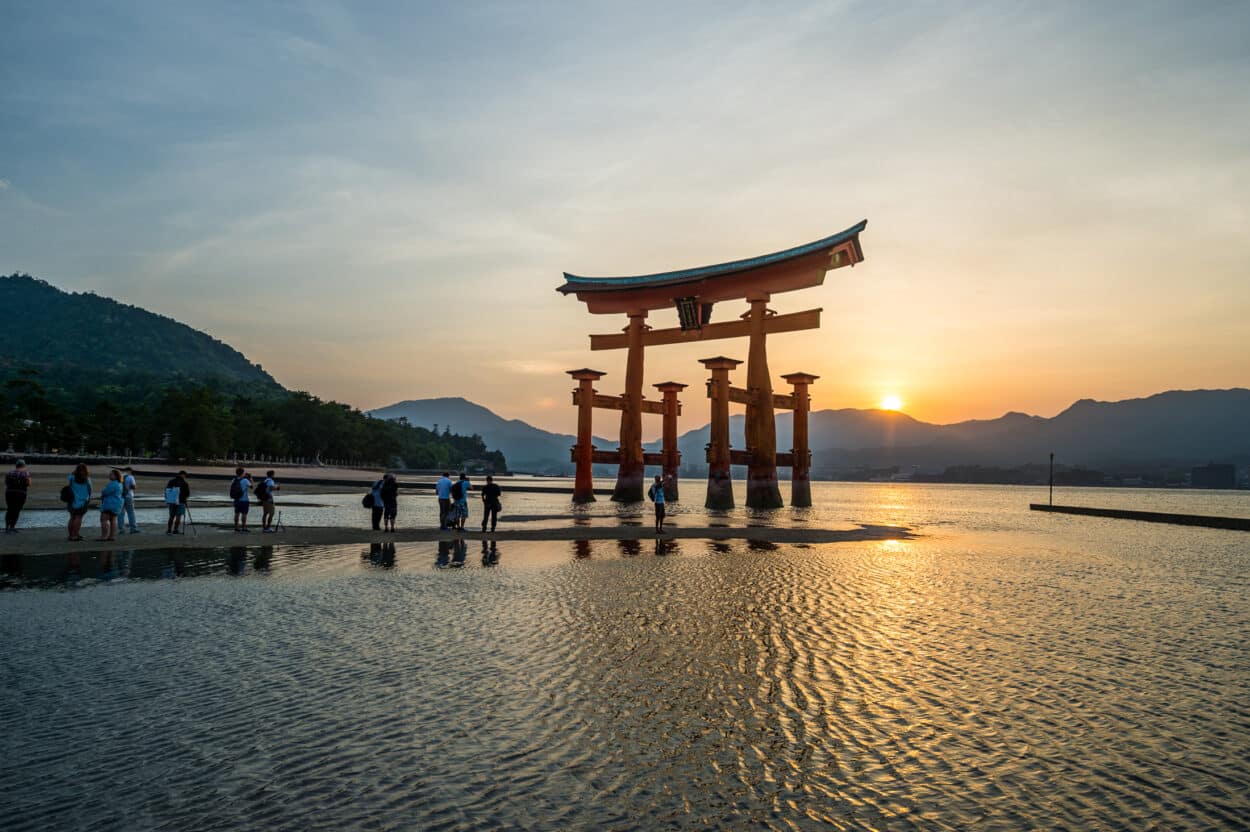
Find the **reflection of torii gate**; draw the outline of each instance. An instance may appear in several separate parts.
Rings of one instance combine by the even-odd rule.
[[[723,439],[709,447],[709,463],[744,462],[748,465],[747,506],[765,508],[782,506],[776,466],[798,461],[777,457],[774,408],[782,398],[796,410],[796,450],[800,401],[806,434],[807,386],[815,377],[802,374],[787,376],[795,388],[794,396],[774,397],[767,361],[765,340],[768,334],[820,328],[820,308],[779,316],[766,307],[772,294],[821,285],[827,271],[860,262],[864,258],[858,238],[867,221],[813,243],[759,257],[699,268],[635,277],[586,278],[566,273],[560,292],[577,296],[592,314],[625,314],[629,321],[622,334],[591,335],[591,350],[627,349],[625,392],[620,397],[598,396],[592,384],[604,374],[591,370],[570,371],[580,384],[574,399],[579,405],[578,446],[573,450],[578,472],[574,501],[594,500],[589,486],[591,462],[615,462],[620,466],[613,501],[640,501],[643,497],[644,466],[649,461],[642,451],[641,420],[643,412],[665,413],[665,440],[670,417],[673,425],[673,446],[665,442],[665,473],[675,460],[676,396],[680,386],[663,384],[665,404],[642,399],[644,347],[748,336],[749,340],[747,389],[728,388],[728,371],[735,363],[714,370],[709,396],[723,368],[725,407],[730,400],[746,403],[747,450],[731,459],[726,422]],[[619,452],[596,452],[590,445],[590,416],[593,406],[621,410]],[[714,303],[736,299],[745,299],[750,305],[742,320],[710,323]],[[653,330],[644,324],[649,310],[677,307],[680,328]],[[726,465],[722,484],[709,475],[708,506],[721,505],[728,490],[728,470]],[[806,478],[807,454],[806,447],[797,467]],[[713,395],[714,409],[722,403]],[[664,407],[671,397],[671,411]]]

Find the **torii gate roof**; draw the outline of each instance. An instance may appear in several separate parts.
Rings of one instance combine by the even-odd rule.
[[[863,261],[863,254],[858,235],[866,228],[867,219],[850,228],[813,242],[765,255],[707,266],[647,275],[612,277],[587,277],[564,273],[565,283],[556,290],[566,295],[574,294],[587,303],[589,311],[608,313],[640,308],[655,309],[669,307],[677,297],[694,297],[706,303],[744,297],[753,292],[778,292],[810,287],[822,283],[825,271]]]

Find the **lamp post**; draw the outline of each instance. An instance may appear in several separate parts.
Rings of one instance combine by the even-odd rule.
[[[1053,506],[1054,467],[1054,454],[1052,451],[1049,455],[1050,462],[1049,463],[1049,504]]]

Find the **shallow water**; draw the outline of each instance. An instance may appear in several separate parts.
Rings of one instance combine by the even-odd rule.
[[[0,809],[9,829],[439,828],[1239,829],[1250,823],[1250,603],[1246,574],[1250,534],[1029,513],[1019,488],[847,485],[811,513],[778,512],[778,523],[894,522],[913,526],[918,538],[805,547],[721,541],[533,543],[316,547],[276,546],[175,552],[144,550],[106,562],[99,554],[5,563],[9,586],[53,588],[1,592]],[[623,522],[613,507],[600,502],[590,523]],[[767,517],[739,511],[731,517],[759,523]],[[542,496],[533,513],[558,509]]]

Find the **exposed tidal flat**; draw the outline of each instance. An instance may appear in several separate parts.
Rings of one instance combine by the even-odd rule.
[[[1,593],[0,812],[12,829],[454,829],[458,828],[1237,829],[1250,825],[1250,540],[1245,533],[1028,513],[1037,493],[1014,488],[819,484],[814,509],[709,514],[689,503],[676,508],[676,528],[901,526],[911,533],[817,544],[725,539],[420,541],[313,546],[255,534],[216,548],[116,550],[103,572],[99,554],[41,556],[49,575],[6,576],[12,587],[47,587]],[[1086,503],[1139,496],[1169,510],[1237,515],[1248,495],[1098,491]],[[546,495],[518,496],[506,506],[536,528],[569,526],[567,505]],[[591,529],[647,525],[646,512],[599,502],[579,519]],[[363,518],[356,495],[326,496],[322,518]],[[412,495],[401,508],[415,524],[430,500]]]

